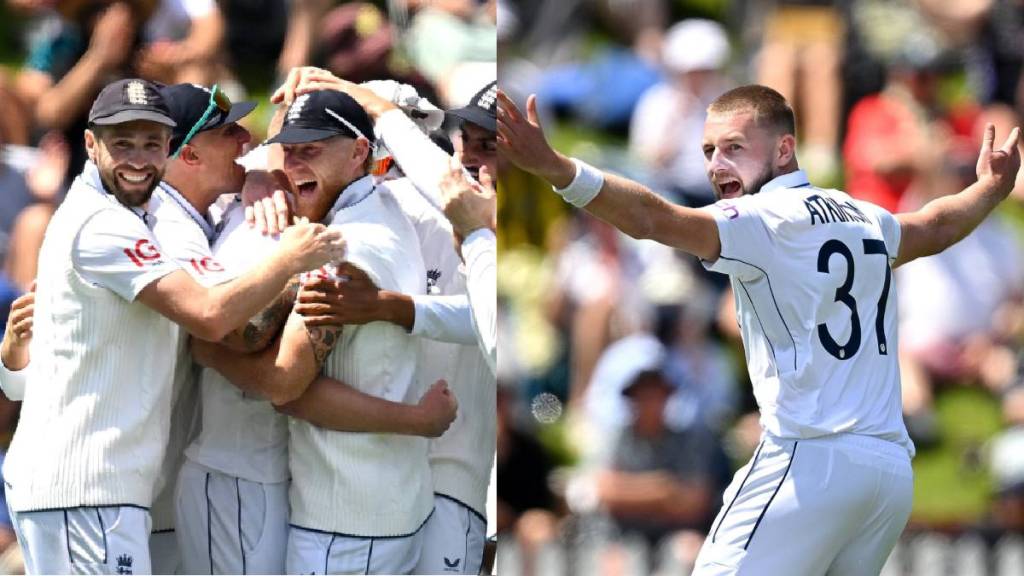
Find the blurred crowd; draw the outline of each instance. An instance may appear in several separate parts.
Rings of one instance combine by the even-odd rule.
[[[815,186],[837,188],[896,212],[915,209],[931,199],[956,192],[973,182],[982,129],[990,121],[1002,138],[1024,115],[1024,2],[1017,0],[781,0],[761,2],[736,0],[499,0],[499,84],[521,105],[534,92],[547,133],[560,150],[644,183],[673,201],[699,207],[715,201],[704,171],[700,142],[706,105],[725,90],[750,82],[775,87],[793,103],[798,122],[799,161]],[[752,455],[761,432],[743,357],[733,298],[724,277],[704,271],[696,260],[650,242],[633,240],[581,211],[571,211],[538,181],[503,165],[501,181],[499,304],[500,320],[498,469],[499,529],[529,553],[549,542],[639,540],[680,566],[692,561],[717,510],[730,475]],[[897,270],[904,418],[920,455],[915,463],[937,473],[919,474],[910,530],[974,531],[995,536],[1024,530],[1024,183],[1020,178],[1010,200],[965,240],[940,255],[916,261]],[[936,493],[942,482],[955,492],[961,484],[981,485],[982,503],[942,508],[960,495]]]
[[[86,160],[83,138],[89,107],[103,86],[118,78],[139,77],[168,84],[187,82],[218,87],[234,101],[249,99],[261,102],[258,111],[243,122],[253,136],[252,148],[261,142],[274,111],[268,99],[294,67],[316,65],[350,81],[395,80],[410,85],[441,110],[466,105],[481,86],[496,77],[495,0],[382,0],[366,2],[339,0],[10,0],[0,3],[0,137],[0,326],[4,326],[11,302],[32,286],[46,225]],[[0,573],[12,573],[19,565],[6,505],[0,504]],[[15,428],[19,405],[0,396],[0,460]]]

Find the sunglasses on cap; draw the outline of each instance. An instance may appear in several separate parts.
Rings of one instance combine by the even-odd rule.
[[[226,94],[220,90],[218,84],[214,84],[210,92],[210,99],[206,109],[203,114],[188,132],[177,149],[171,157],[173,159],[178,158],[185,145],[189,143],[192,137],[200,131],[202,126],[208,121],[214,110],[219,109],[225,114],[229,113],[232,105],[230,100]]]

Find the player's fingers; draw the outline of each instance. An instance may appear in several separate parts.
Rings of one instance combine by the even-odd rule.
[[[995,134],[995,128],[992,123],[988,123],[984,129],[981,150],[981,154],[991,153],[993,149]]]
[[[287,105],[291,105],[291,95],[298,80],[300,74],[299,69],[293,68],[288,74],[284,82],[275,92],[271,98],[271,102],[276,104],[283,103]]]
[[[498,108],[499,114],[506,116],[512,123],[520,122],[522,118],[520,111],[514,102],[502,90],[498,90],[497,96],[499,104]]]
[[[254,214],[253,226],[263,235],[268,234],[268,226],[265,214],[265,212],[259,200],[250,207]]]
[[[303,315],[303,321],[306,326],[336,326],[344,323],[339,318],[332,316],[307,316]]]
[[[332,244],[333,245],[337,245],[343,242],[342,232],[335,228],[328,228],[324,227],[319,233],[323,240]]]
[[[327,316],[334,310],[330,305],[322,303],[311,303],[297,303],[295,306],[295,311],[304,316]]]
[[[10,319],[10,324],[16,331],[20,331],[26,328],[31,328],[33,323],[33,317],[31,309],[27,313],[23,310],[21,310],[16,313],[12,312]]]
[[[494,184],[492,176],[487,166],[482,166],[479,170],[479,182],[481,186],[488,190],[492,190],[494,188]]]
[[[1020,127],[1014,127],[1011,131],[1007,139],[1004,143],[1000,150],[1008,155],[1013,154],[1018,145],[1020,134]]]
[[[539,128],[540,124],[539,115],[537,109],[537,101],[536,94],[532,94],[528,97],[527,104],[527,109],[528,119],[530,123]]]
[[[322,285],[316,285],[306,284],[296,297],[296,301],[299,303],[323,303],[328,301],[328,290]]]
[[[254,210],[251,205],[244,208],[245,221],[250,227],[254,227],[256,223],[255,220],[255,214]]]
[[[340,282],[324,277],[317,277],[304,284],[300,293],[308,291],[337,291],[340,285]]]
[[[338,88],[334,85],[324,81],[314,80],[304,82],[296,88],[296,96],[300,96],[308,93],[326,89],[333,89]]]
[[[271,195],[260,200],[264,213],[265,211],[265,218],[267,222],[268,230],[271,234],[278,234],[283,231],[286,226],[281,226],[277,214],[276,199]]]
[[[291,213],[289,204],[288,204],[285,192],[282,190],[275,190],[272,196],[272,202],[277,222],[278,229],[283,231],[288,225],[288,220]]]
[[[349,262],[344,262],[337,267],[339,275],[344,274],[347,278],[346,284],[357,288],[364,287],[368,288],[371,287],[376,288],[376,286],[366,271]],[[338,283],[338,290],[342,289],[342,283]]]

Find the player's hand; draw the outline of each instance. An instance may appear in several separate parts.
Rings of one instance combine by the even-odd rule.
[[[523,170],[541,177],[560,188],[568,186],[575,176],[575,166],[570,160],[553,149],[548,142],[541,126],[537,112],[536,95],[531,95],[527,101],[527,117],[524,117],[516,105],[503,91],[499,90],[497,94],[498,101],[497,116],[497,144],[499,152],[507,159]]]
[[[280,253],[285,259],[289,270],[294,274],[316,269],[328,263],[339,261],[344,257],[345,243],[340,230],[328,228],[321,224],[315,223],[310,223],[303,218],[297,218],[296,224],[281,232]]]
[[[1013,189],[1021,164],[1021,157],[1019,147],[1020,129],[1016,127],[1012,129],[1008,137],[1000,149],[994,151],[995,129],[994,124],[988,123],[985,129],[980,153],[976,169],[978,180],[992,182],[1004,198]]]
[[[88,53],[94,56],[104,69],[111,69],[119,67],[127,61],[131,54],[134,38],[135,26],[131,9],[126,2],[116,2],[105,9],[96,22],[90,42]]]
[[[242,191],[242,198],[246,221],[250,227],[254,227],[263,234],[280,234],[289,224],[294,210],[291,204],[295,194],[290,180],[284,172],[279,170],[272,171],[254,170],[247,172]]]
[[[492,188],[472,180],[461,164],[461,155],[457,153],[450,160],[449,169],[440,182],[444,213],[451,223],[456,236],[464,238],[474,231],[483,228],[496,229],[496,197]],[[481,179],[490,183],[490,176],[485,168],[481,168]]]
[[[334,90],[346,93],[358,102],[374,120],[386,111],[399,108],[396,104],[378,95],[370,89],[338,77],[326,70],[314,67],[301,67],[292,69],[285,81],[275,92],[270,99],[272,103],[290,105],[298,96],[318,90]]]
[[[448,387],[447,382],[442,379],[434,383],[422,396],[417,406],[421,414],[422,423],[417,435],[434,438],[439,437],[445,433],[457,416],[458,402],[455,396]]]
[[[30,291],[15,299],[11,306],[0,351],[3,363],[8,369],[16,371],[24,368],[29,362],[29,347],[32,338],[34,322],[34,308],[36,283],[32,282]]]
[[[389,321],[385,308],[384,295],[363,270],[349,262],[343,262],[337,266],[337,274],[340,279],[319,278],[303,283],[297,296],[294,311],[302,315],[306,326],[326,326],[361,325],[376,321]]]

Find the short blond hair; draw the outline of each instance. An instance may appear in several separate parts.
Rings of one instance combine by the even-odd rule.
[[[754,115],[754,122],[758,126],[772,131],[780,135],[790,134],[796,136],[795,116],[792,108],[784,97],[778,92],[766,86],[760,85],[746,85],[729,90],[714,100],[707,109],[708,113],[725,114],[746,111],[752,111]]]

